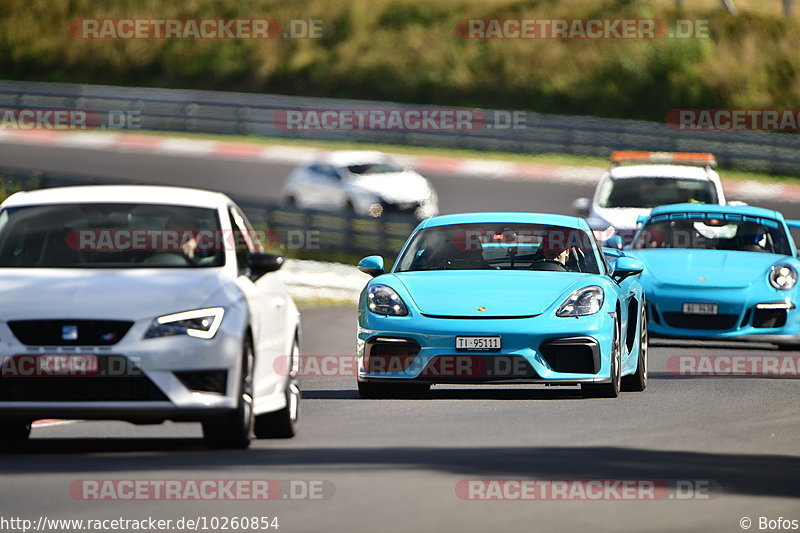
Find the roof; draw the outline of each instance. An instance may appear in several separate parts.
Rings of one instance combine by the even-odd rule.
[[[542,224],[581,229],[591,231],[585,219],[577,217],[565,215],[537,213],[515,212],[482,212],[480,213],[466,213],[442,215],[429,218],[421,222],[417,229],[447,225],[477,223],[517,223]]]
[[[739,214],[752,216],[765,217],[782,220],[783,216],[780,212],[765,208],[747,205],[724,205],[693,203],[683,203],[681,204],[675,204],[659,206],[653,209],[651,216],[665,213],[688,212],[698,212],[721,213]]]
[[[338,151],[327,154],[323,157],[324,161],[337,166],[347,166],[355,164],[360,164],[386,161],[390,157],[386,154],[378,151],[358,150],[350,151]]]
[[[229,198],[221,193],[189,188],[157,186],[123,185],[90,185],[84,186],[56,187],[16,193],[11,196],[3,203],[3,207],[50,204],[93,203],[120,203],[182,205],[209,208],[217,208],[230,202]]]
[[[645,177],[678,178],[703,180],[710,181],[710,175],[705,168],[696,166],[668,164],[653,164],[639,165],[617,166],[610,169],[611,178],[618,179]]]

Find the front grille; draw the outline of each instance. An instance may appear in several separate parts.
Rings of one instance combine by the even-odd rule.
[[[736,326],[738,315],[730,314],[706,315],[687,314],[675,312],[664,312],[663,317],[667,324],[672,327],[684,329],[709,330],[729,330]]]
[[[365,370],[370,373],[379,372],[397,372],[407,370],[420,350],[419,344],[411,339],[383,337],[374,337],[366,341],[365,348]]]
[[[593,339],[586,337],[577,337],[575,338],[564,338],[547,341],[541,345],[539,351],[548,364],[555,372],[566,373],[575,373],[596,374],[600,369],[600,351],[598,343]]]
[[[15,337],[23,344],[37,346],[103,346],[114,345],[125,335],[134,323],[130,321],[56,319],[58,320],[37,320],[11,321],[7,323]]]
[[[754,312],[753,321],[753,326],[756,328],[776,328],[784,326],[787,320],[787,309],[762,309],[756,308]]]
[[[390,202],[382,202],[383,214],[413,214],[419,207],[419,202],[394,203]]]
[[[148,402],[169,401],[162,391],[130,360],[122,356],[97,356],[97,367],[92,375],[16,375],[11,372],[14,367],[4,365],[4,372],[0,373],[0,401],[41,402],[88,402],[143,401]],[[21,357],[28,358],[36,356],[26,355]]]
[[[539,376],[528,361],[524,357],[517,355],[462,354],[446,355],[437,356],[431,359],[420,374],[418,378],[428,381],[447,383],[516,380],[526,380],[539,379]]]
[[[205,371],[188,371],[174,372],[175,375],[186,388],[194,392],[225,394],[227,387],[227,370],[207,370]]]

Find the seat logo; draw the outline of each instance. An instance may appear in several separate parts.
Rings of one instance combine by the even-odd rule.
[[[76,341],[78,338],[78,325],[63,325],[61,335],[62,340],[67,341]]]

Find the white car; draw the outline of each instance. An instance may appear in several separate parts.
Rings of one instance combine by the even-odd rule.
[[[259,438],[293,436],[297,419],[300,393],[294,371],[298,354],[299,314],[278,272],[284,257],[262,252],[253,230],[240,208],[224,194],[184,188],[116,185],[54,188],[13,194],[0,207],[0,440],[20,442],[28,437],[32,421],[39,419],[115,419],[141,424],[167,421],[201,421],[207,445],[219,448],[247,448],[253,433]]]
[[[708,153],[624,152],[611,152],[611,168],[603,174],[592,198],[579,198],[572,203],[576,214],[586,217],[592,229],[602,231],[612,228],[618,232],[629,232],[636,229],[639,218],[648,215],[653,208],[661,205],[691,202],[725,205],[726,201],[720,178],[715,170],[716,161],[713,155]],[[627,162],[637,163],[629,166],[621,166]]]
[[[424,219],[438,214],[438,202],[436,194],[428,180],[412,169],[399,166],[388,155],[375,151],[342,151],[333,153],[298,167],[291,172],[280,196],[284,202],[297,207],[326,210],[344,210],[363,216],[377,217],[391,213],[410,214],[419,219]]]

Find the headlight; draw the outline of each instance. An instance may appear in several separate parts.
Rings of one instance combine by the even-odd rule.
[[[796,285],[798,278],[798,272],[793,266],[786,264],[780,264],[772,267],[769,276],[770,285],[779,290],[788,290],[792,288]]]
[[[378,314],[394,316],[404,316],[409,313],[404,303],[397,293],[389,287],[384,285],[377,284],[371,286],[368,291],[368,307],[371,312]]]
[[[150,326],[144,337],[149,338],[156,338],[177,335],[185,335],[205,339],[213,338],[220,326],[224,313],[224,308],[217,307],[177,313],[156,318]]]
[[[604,292],[602,288],[598,286],[591,286],[574,291],[562,304],[555,314],[560,317],[573,317],[589,315],[596,313],[600,310],[604,302]]]

